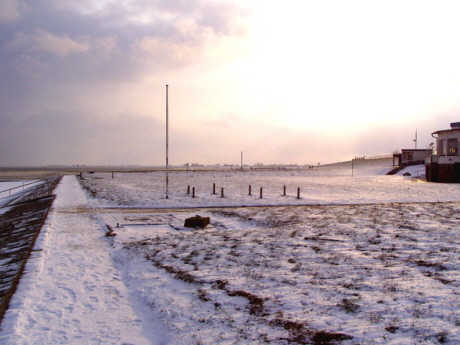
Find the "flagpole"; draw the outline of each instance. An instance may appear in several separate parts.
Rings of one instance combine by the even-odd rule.
[[[168,155],[169,145],[169,123],[168,104],[168,85],[166,85],[166,199],[168,199],[169,175],[169,159]]]

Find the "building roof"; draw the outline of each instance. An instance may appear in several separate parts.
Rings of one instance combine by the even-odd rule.
[[[460,134],[460,128],[453,128],[455,129],[440,130],[432,133],[432,135],[438,134],[452,132],[450,133],[457,132]]]

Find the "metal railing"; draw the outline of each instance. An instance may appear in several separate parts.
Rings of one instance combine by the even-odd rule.
[[[0,196],[0,199],[5,199],[3,198],[11,197],[11,191],[15,190],[16,189],[22,188],[24,190],[26,185],[27,186],[33,184],[35,184],[46,180],[37,180],[27,183],[23,183],[22,185],[14,187],[0,191],[0,195],[1,195],[6,192],[8,192],[8,196]]]

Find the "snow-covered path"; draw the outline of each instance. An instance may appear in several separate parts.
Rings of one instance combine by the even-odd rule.
[[[21,281],[3,321],[0,333],[0,343],[5,344],[156,344],[162,342],[154,333],[151,322],[145,322],[142,315],[137,315],[131,305],[128,292],[112,263],[109,246],[96,216],[88,206],[88,201],[74,176],[65,176],[56,191],[57,196],[46,223],[38,240],[33,254],[26,267],[26,272]]]

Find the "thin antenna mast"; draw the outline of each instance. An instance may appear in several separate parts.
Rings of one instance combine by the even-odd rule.
[[[166,85],[166,199],[168,199],[169,175],[169,127],[169,123],[168,104],[168,85]]]

